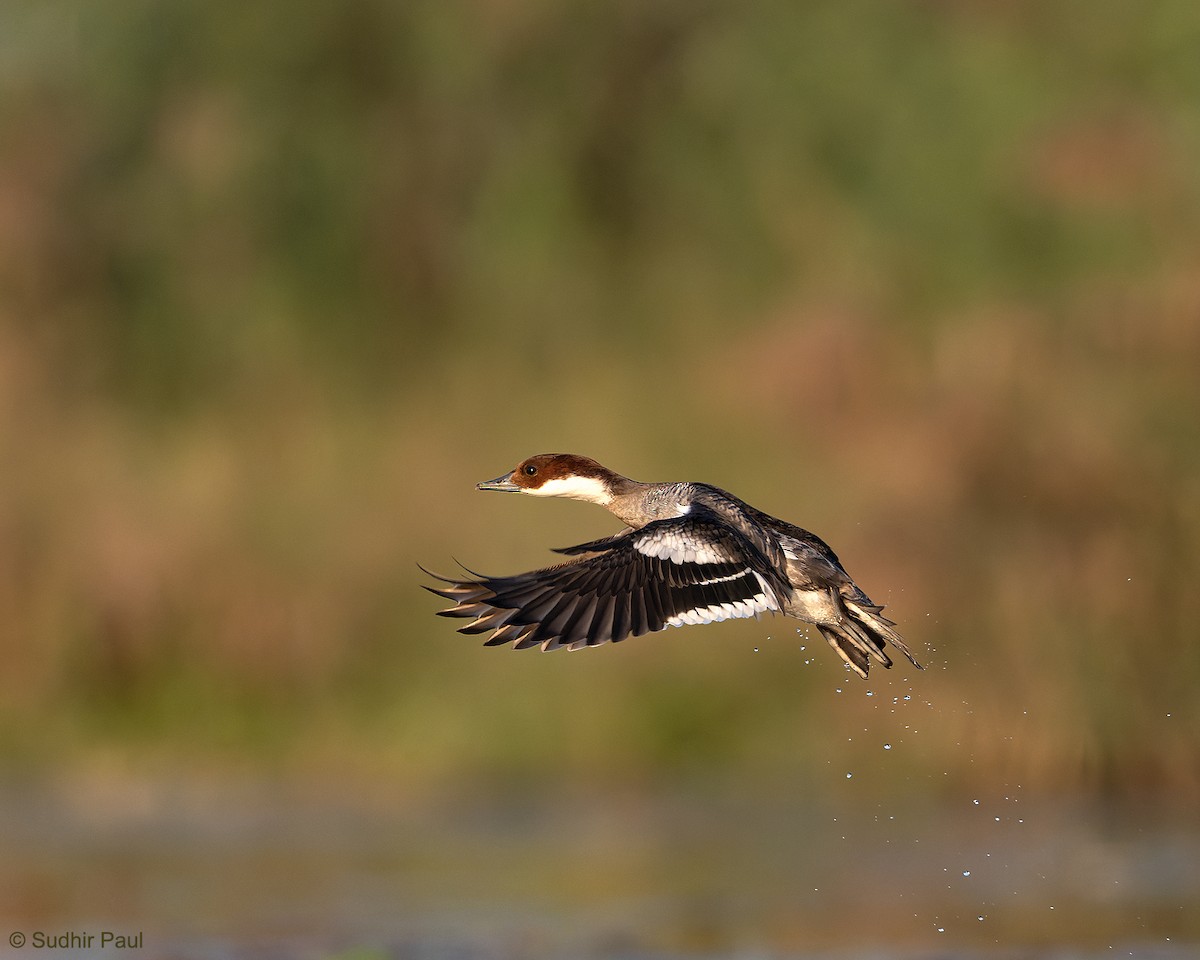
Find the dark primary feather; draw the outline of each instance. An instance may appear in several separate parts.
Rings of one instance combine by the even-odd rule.
[[[691,515],[652,522],[644,527],[558,551],[580,558],[554,566],[508,577],[445,578],[425,571],[448,586],[424,588],[456,604],[439,615],[472,619],[459,632],[471,634],[493,632],[485,642],[488,646],[511,642],[518,648],[541,646],[547,648],[592,646],[663,629],[673,617],[721,604],[741,604],[738,615],[750,615],[746,602],[763,595],[768,606],[779,608],[778,591],[787,587],[756,545],[703,508]],[[637,548],[666,550],[666,544],[677,544],[709,562],[677,562],[665,556],[649,556]]]

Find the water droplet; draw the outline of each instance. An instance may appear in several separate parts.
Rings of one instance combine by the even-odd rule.
[[[968,877],[971,875],[971,871],[967,870],[966,870],[962,872],[963,877]]]
[[[884,751],[885,750],[891,750],[892,748],[891,744],[886,742],[883,746]]]
[[[853,774],[848,772],[846,775],[847,780],[848,779],[851,779],[853,775]]]

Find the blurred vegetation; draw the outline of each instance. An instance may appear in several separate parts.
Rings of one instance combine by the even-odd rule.
[[[1200,431],[1200,7],[1185,0],[750,3],[254,2],[17,0],[0,11],[0,751],[10,767],[281,769],[408,784],[554,776],[605,780],[676,774],[911,784],[917,789],[1099,789],[1200,799]],[[781,619],[677,631],[589,653],[544,656],[482,649],[434,616],[413,562],[507,572],[551,561],[545,548],[604,534],[613,523],[591,507],[476,495],[471,486],[533,452],[583,452],[639,479],[704,478],[823,535],[929,662],[924,675],[900,667],[861,685],[817,642]]]

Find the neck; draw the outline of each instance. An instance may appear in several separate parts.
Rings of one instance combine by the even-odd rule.
[[[639,528],[654,519],[660,518],[653,498],[646,495],[654,485],[619,477],[618,482],[610,486],[611,498],[605,505],[610,512],[623,522],[632,527]]]

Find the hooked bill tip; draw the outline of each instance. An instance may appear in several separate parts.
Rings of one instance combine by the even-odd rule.
[[[492,480],[483,481],[476,484],[476,489],[483,491],[517,492],[521,489],[512,481],[512,473],[510,472]]]

